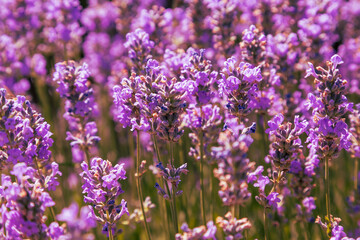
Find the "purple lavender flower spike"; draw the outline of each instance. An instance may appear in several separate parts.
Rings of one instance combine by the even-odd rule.
[[[181,174],[187,174],[188,170],[186,169],[187,165],[186,163],[177,168],[174,167],[169,164],[166,168],[163,166],[161,162],[156,166],[156,167],[160,169],[160,174],[164,179],[166,182],[176,194],[176,196],[178,196],[182,194],[181,190],[178,191],[178,187],[181,180],[180,179]],[[158,185],[160,184],[156,184],[154,187],[158,189],[158,193],[163,197],[166,199],[170,199],[168,194],[166,194],[164,190]]]
[[[121,187],[119,180],[123,180],[126,179],[124,167],[124,164],[116,164],[114,167],[108,160],[104,160],[100,158],[93,158],[90,163],[90,167],[85,161],[81,165],[83,172],[80,174],[84,181],[83,187],[84,201],[91,204],[89,216],[93,219],[102,223],[103,225],[103,230],[104,234],[108,234],[108,231],[113,231],[116,236],[119,230],[116,227],[116,222],[125,214],[129,215],[126,202],[123,198],[120,204],[115,203],[119,195],[124,192]],[[97,214],[95,213],[94,209],[96,210]]]
[[[25,166],[25,163],[17,163],[14,167],[12,174],[16,175],[19,181],[12,184],[10,176],[2,174],[1,178],[0,197],[2,200],[0,211],[2,217],[0,223],[1,236],[5,239],[24,239],[28,238],[35,239],[59,239],[63,234],[63,229],[54,222],[49,225],[49,228],[45,223],[46,219],[45,212],[46,208],[52,207],[56,204],[45,190],[39,180],[34,177],[35,173],[35,169]]]
[[[222,70],[221,77],[218,81],[219,87],[219,95],[225,97],[227,102],[226,107],[232,115],[236,116],[241,119],[247,116],[250,112],[254,110],[256,104],[255,102],[258,95],[258,91],[257,83],[262,79],[259,67],[253,67],[251,64],[242,62],[236,67],[235,65],[236,59],[233,57],[228,59],[225,63],[225,68]]]
[[[224,233],[226,237],[226,239],[241,239],[244,237],[243,234],[244,230],[249,229],[253,226],[252,225],[247,218],[238,219],[233,216],[232,216],[231,212],[229,212],[225,214],[224,218],[222,217],[217,217],[216,222],[223,230]]]
[[[220,133],[218,141],[218,147],[212,147],[212,155],[217,163],[217,167],[214,171],[214,176],[219,179],[220,183],[219,184],[220,188],[219,195],[222,200],[224,205],[231,206],[239,204],[243,205],[250,198],[251,194],[248,189],[248,184],[247,173],[253,170],[255,163],[250,161],[247,157],[248,150],[253,141],[253,140],[249,134],[242,134],[242,126],[237,125],[237,120],[233,118],[234,123],[229,121],[230,130]]]
[[[191,229],[188,227],[187,223],[182,223],[184,224],[180,227],[183,232],[182,234],[178,233],[176,234],[175,239],[178,240],[204,240],[209,239],[216,240],[216,236],[215,235],[217,231],[217,229],[213,222],[214,221],[209,221],[206,226],[206,228],[203,224],[202,226]]]
[[[154,42],[149,39],[149,34],[144,31],[141,29],[136,29],[135,31],[127,34],[126,37],[127,40],[124,45],[128,50],[128,54],[134,65],[134,70],[137,74],[144,73],[145,68],[148,60],[153,57],[150,54],[154,46]]]
[[[73,149],[73,158],[76,163],[78,159],[83,159],[83,157],[78,156],[80,152],[76,150],[82,149],[84,155],[89,150],[95,148],[100,139],[97,135],[97,129],[96,125],[93,121],[98,114],[98,108],[93,95],[93,89],[88,86],[88,79],[90,75],[87,64],[79,65],[73,61],[56,63],[55,68],[56,70],[53,76],[53,80],[58,84],[57,90],[62,98],[65,98],[65,112],[64,117],[68,122],[70,131],[67,132],[66,140],[71,141],[70,145]]]

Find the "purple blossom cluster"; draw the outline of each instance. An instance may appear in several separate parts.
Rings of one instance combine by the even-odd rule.
[[[25,97],[19,95],[13,98],[7,97],[5,89],[0,89],[0,102],[1,106],[0,110],[1,160],[1,168],[4,172],[1,176],[0,198],[1,206],[1,236],[5,239],[22,239],[26,238],[39,239],[57,239],[63,233],[63,229],[55,222],[51,223],[48,227],[45,223],[46,219],[45,210],[55,205],[53,200],[48,191],[55,191],[59,183],[57,180],[59,175],[62,175],[56,162],[52,162],[51,158],[51,151],[48,149],[52,146],[53,140],[49,137],[53,134],[49,131],[50,126],[39,113],[35,111]],[[5,174],[8,170],[14,178]],[[58,232],[55,234],[51,233],[54,231]]]
[[[241,127],[235,123],[236,124],[229,124],[231,127],[227,131],[220,133],[218,141],[218,146],[212,148],[212,155],[216,160],[217,166],[214,170],[214,176],[219,179],[219,183],[220,189],[218,193],[224,205],[229,206],[243,205],[250,199],[251,195],[250,191],[248,189],[247,178],[248,178],[247,174],[253,170],[255,163],[250,161],[247,155],[250,146],[253,142],[253,140],[249,134],[242,134]]]
[[[96,144],[100,139],[97,135],[97,127],[94,120],[97,115],[98,107],[94,100],[93,89],[89,87],[88,79],[90,75],[87,64],[83,64],[82,66],[78,66],[74,61],[67,61],[55,64],[55,71],[53,80],[58,84],[57,92],[59,92],[61,98],[65,98],[65,112],[63,116],[67,121],[69,125],[69,130],[67,134],[66,140],[71,141],[70,145],[72,146],[73,160],[75,162],[79,162],[83,161],[88,153]]]
[[[337,155],[342,148],[348,150],[350,147],[350,142],[351,134],[348,130],[348,125],[342,120],[346,113],[352,111],[353,103],[349,102],[345,94],[347,83],[347,81],[341,78],[338,67],[343,61],[339,55],[333,55],[327,63],[327,70],[321,67],[314,68],[314,67],[310,62],[306,77],[311,76],[315,77],[315,81],[317,85],[317,91],[315,95],[311,93],[308,94],[308,102],[307,107],[313,109],[313,118],[316,128],[310,132],[307,142],[311,142],[311,147],[316,148],[320,159],[323,159],[327,157],[332,158]],[[319,75],[315,70],[320,71]]]
[[[115,236],[122,230],[117,228],[116,223],[125,214],[129,215],[129,212],[127,208],[127,203],[123,198],[120,204],[116,204],[117,197],[124,192],[118,180],[126,180],[124,164],[116,164],[114,167],[108,160],[104,160],[100,158],[92,158],[89,166],[86,162],[82,162],[81,166],[84,171],[80,174],[84,181],[83,187],[84,199],[84,203],[91,203],[89,216],[93,219],[101,223],[103,227],[102,230],[105,234],[109,234]],[[96,209],[97,215],[95,212]]]

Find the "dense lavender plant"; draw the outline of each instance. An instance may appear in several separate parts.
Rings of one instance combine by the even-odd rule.
[[[107,235],[112,239],[122,230],[117,228],[116,224],[124,214],[130,215],[127,208],[127,203],[123,198],[120,204],[116,204],[116,201],[119,195],[124,192],[121,187],[119,180],[123,180],[126,179],[124,167],[124,164],[116,164],[114,167],[108,160],[104,160],[100,158],[92,158],[89,166],[86,162],[82,162],[81,166],[84,171],[80,174],[84,181],[83,187],[84,201],[91,204],[90,217],[102,224],[103,233]],[[96,209],[97,215],[95,212]]]
[[[308,122],[305,120],[301,122],[299,120],[299,116],[295,116],[294,123],[294,127],[292,127],[292,122],[283,123],[285,117],[281,114],[274,116],[273,120],[267,121],[270,128],[266,130],[266,133],[273,137],[273,143],[271,144],[271,148],[270,153],[267,157],[271,162],[274,168],[273,172],[273,176],[274,188],[276,191],[276,184],[284,177],[285,173],[289,171],[291,163],[302,153],[301,148],[302,150],[301,139],[298,137],[307,130],[308,126]]]
[[[262,79],[261,73],[259,67],[254,67],[248,63],[242,62],[237,65],[237,61],[234,57],[230,57],[224,64],[225,66],[221,73],[221,77],[218,81],[219,87],[219,95],[225,97],[227,102],[226,107],[231,114],[238,117],[239,121],[245,121],[245,117],[255,108],[255,99],[258,94],[258,89],[257,85]]]
[[[260,81],[258,85],[259,93],[253,101],[256,109],[263,115],[267,113],[273,108],[277,108],[279,107],[275,105],[279,104],[280,100],[278,94],[277,95],[274,87],[280,84],[280,80],[273,62],[274,61],[273,57],[269,52],[267,48],[267,40],[265,35],[257,28],[253,25],[243,31],[243,38],[240,44],[241,54],[242,60],[249,63],[253,66],[258,66],[262,76],[262,81]],[[274,111],[280,112],[279,108]]]
[[[51,161],[51,151],[48,149],[52,146],[53,142],[51,138],[50,126],[41,115],[32,108],[30,102],[26,100],[24,96],[18,96],[15,98],[6,98],[6,89],[0,89],[0,141],[1,145],[0,150],[0,168],[8,167],[20,162],[26,163],[26,166],[28,166],[38,170],[33,176],[40,181],[43,187],[53,192],[59,184],[57,180],[57,175],[61,175],[57,163]]]
[[[45,223],[46,219],[45,212],[46,208],[53,207],[55,203],[48,193],[45,190],[42,183],[36,176],[36,169],[29,167],[24,163],[17,163],[11,172],[12,175],[16,177],[17,182],[13,183],[10,176],[3,174],[1,176],[0,198],[1,202],[0,223],[1,228],[0,237],[4,239],[23,239],[27,238],[36,239],[58,239],[63,234],[63,230],[57,223],[53,223],[48,227]],[[51,231],[57,229],[57,234],[51,236]]]
[[[214,99],[215,93],[213,86],[217,78],[218,72],[214,71],[211,62],[205,58],[204,54],[206,50],[202,49],[198,51],[190,49],[189,48],[191,56],[188,60],[189,62],[184,66],[184,70],[182,70],[182,74],[183,82],[182,82],[186,87],[190,99],[191,98],[195,98],[190,102],[193,102],[200,106],[210,103],[210,101]]]
[[[124,45],[128,50],[128,54],[133,64],[133,71],[134,71],[138,74],[144,73],[145,68],[148,61],[148,60],[152,58],[151,53],[151,51],[154,46],[154,42],[149,39],[149,34],[144,31],[141,29],[137,29],[133,32],[131,32],[126,35],[127,40]]]
[[[307,141],[311,142],[310,147],[315,149],[320,161],[325,162],[325,179],[327,191],[326,192],[326,207],[327,211],[326,222],[330,223],[327,232],[329,236],[331,232],[331,221],[332,221],[330,205],[329,163],[333,159],[337,156],[342,148],[349,150],[351,134],[348,130],[348,125],[344,122],[343,118],[348,111],[352,111],[353,104],[348,101],[345,95],[347,81],[341,78],[339,71],[339,65],[344,63],[339,55],[333,55],[330,60],[326,62],[327,70],[321,67],[317,67],[316,70],[320,72],[319,74],[315,71],[314,67],[310,62],[306,77],[311,76],[315,77],[315,82],[317,86],[317,91],[315,94],[309,93],[308,97],[309,101],[308,107],[313,109],[313,119],[315,123],[315,129],[311,131]]]
[[[95,148],[97,143],[100,139],[97,135],[97,127],[94,120],[98,113],[98,108],[93,95],[93,89],[88,86],[88,79],[90,75],[86,64],[79,66],[73,61],[56,63],[55,67],[56,71],[54,72],[53,79],[58,85],[57,92],[59,92],[61,98],[65,98],[65,110],[64,117],[68,122],[70,131],[67,132],[66,140],[71,141],[70,145],[72,146],[73,160],[75,162],[80,162],[86,159],[89,161],[89,152]]]
[[[220,133],[218,140],[218,147],[212,147],[212,154],[217,163],[217,167],[214,171],[214,176],[220,180],[219,187],[220,185],[219,195],[224,205],[234,207],[238,205],[244,206],[244,203],[250,198],[251,194],[248,189],[247,178],[247,174],[253,170],[255,163],[250,161],[247,157],[248,150],[253,141],[249,133],[252,133],[256,130],[254,129],[247,133],[242,134],[243,126],[236,123],[236,119],[233,119],[233,122],[228,122],[228,129],[224,132]]]

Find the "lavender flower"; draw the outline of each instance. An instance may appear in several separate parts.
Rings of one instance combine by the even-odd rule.
[[[82,239],[86,240],[95,239],[92,233],[88,232],[97,225],[94,219],[88,217],[91,209],[87,206],[80,208],[80,217],[78,217],[79,207],[77,203],[72,203],[68,208],[64,208],[61,213],[56,216],[57,220],[61,221],[66,222],[66,226],[67,232],[65,235],[65,239]]]
[[[171,191],[173,191],[177,197],[183,193],[182,189],[178,191],[178,186],[181,180],[180,179],[181,174],[187,174],[188,170],[186,169],[187,165],[186,163],[182,165],[178,168],[173,167],[172,165],[168,164],[167,168],[164,167],[161,162],[159,162],[156,167],[160,169],[160,174],[169,186],[171,186]],[[164,189],[162,189],[158,183],[156,183],[155,188],[159,189],[158,190],[158,193],[166,199],[171,199]]]
[[[3,174],[1,176],[0,199],[2,204],[0,212],[1,218],[0,226],[1,232],[0,236],[7,239],[23,239],[27,238],[36,239],[58,239],[59,235],[62,235],[63,229],[57,227],[58,233],[52,233],[55,228],[54,223],[47,227],[45,223],[46,219],[45,212],[46,208],[53,207],[55,203],[48,193],[44,189],[40,181],[35,178],[35,170],[31,167],[26,167],[25,163],[17,163],[14,167],[12,174],[17,177],[18,181],[17,183],[13,183],[10,176]]]
[[[190,229],[186,223],[184,223],[181,227],[182,232],[183,230],[183,234],[177,233],[175,237],[176,240],[200,240],[211,239],[216,240],[216,236],[215,236],[217,229],[213,222],[214,221],[209,221],[206,226],[202,226],[194,228],[195,229]]]
[[[232,115],[236,116],[241,119],[247,116],[254,108],[254,104],[255,99],[258,94],[257,89],[257,83],[262,80],[261,72],[259,67],[254,67],[248,63],[242,62],[236,67],[236,61],[235,57],[230,58],[224,63],[225,67],[222,71],[221,77],[218,81],[219,87],[219,95],[225,97],[227,102],[226,107]]]
[[[218,73],[212,70],[212,66],[210,61],[205,59],[204,54],[205,50],[201,49],[199,52],[195,50],[189,52],[191,55],[189,59],[189,63],[185,65],[185,69],[181,71],[183,80],[182,84],[186,85],[188,94],[190,98],[195,98],[195,103],[201,106],[209,103],[215,96],[215,92],[212,85],[216,81]]]
[[[115,224],[125,213],[129,215],[126,202],[123,198],[120,204],[115,203],[118,196],[124,192],[121,187],[119,180],[123,180],[126,179],[125,173],[126,173],[123,167],[124,164],[117,164],[113,167],[111,163],[107,160],[104,160],[100,158],[93,158],[89,167],[86,162],[82,162],[81,166],[83,171],[80,175],[84,180],[83,189],[84,197],[84,201],[91,204],[89,216],[103,225],[103,233],[108,234],[111,230],[115,235],[119,232]],[[95,214],[94,208],[98,212]]]
[[[198,160],[200,160],[200,134],[204,135],[203,136],[203,140],[204,158],[209,160],[207,162],[214,162],[214,160],[211,156],[211,152],[209,147],[215,145],[218,141],[212,136],[218,136],[221,130],[220,126],[222,123],[222,117],[220,113],[220,109],[218,106],[209,104],[201,107],[201,109],[192,104],[187,108],[187,113],[184,117],[184,122],[187,127],[193,132],[188,134],[192,142],[193,147],[190,148],[189,155],[193,157]]]
[[[270,136],[275,136],[272,144],[271,145],[270,155],[268,155],[268,159],[270,159],[272,163],[275,167],[280,180],[283,174],[288,171],[291,163],[298,155],[301,151],[302,145],[299,136],[306,131],[309,123],[305,120],[301,122],[299,120],[299,116],[295,116],[294,123],[294,128],[290,122],[286,124],[282,124],[284,118],[282,114],[280,114],[275,116],[273,120],[267,121],[270,128],[266,130],[266,133],[269,133]]]
[[[214,176],[219,179],[220,183],[219,184],[220,188],[219,195],[222,200],[224,205],[229,205],[231,206],[240,204],[242,205],[250,198],[251,194],[248,189],[247,180],[247,173],[253,170],[255,163],[251,162],[247,157],[248,150],[253,141],[250,135],[244,134],[241,133],[241,126],[234,124],[233,132],[228,131],[220,133],[218,141],[218,147],[212,147],[212,153],[217,162],[218,168],[214,169]]]
[[[242,239],[244,238],[243,233],[244,230],[249,229],[252,227],[251,223],[249,222],[247,218],[238,219],[232,216],[231,212],[228,212],[225,216],[224,218],[221,217],[217,217],[216,222],[223,230],[224,233],[226,237],[225,239],[234,240]]]
[[[360,158],[360,104],[358,104],[357,103],[356,108],[349,116],[350,122],[350,128],[349,130],[352,136],[351,141],[352,143],[350,148],[350,152],[351,152],[353,157],[358,158]]]
[[[127,34],[126,37],[127,41],[125,42],[125,46],[128,50],[128,54],[134,65],[134,71],[139,74],[144,72],[147,61],[152,57],[151,54],[150,56],[151,50],[154,46],[154,42],[149,39],[149,36],[146,32],[141,29],[136,29],[135,31]]]
[[[86,64],[79,66],[73,61],[66,62],[62,62],[55,65],[56,70],[53,76],[53,79],[58,85],[57,91],[59,92],[61,98],[65,98],[65,111],[64,118],[69,122],[69,129],[66,140],[71,141],[70,145],[71,145],[73,152],[73,161],[82,161],[85,157],[84,155],[79,157],[75,154],[80,150],[85,153],[87,153],[89,149],[94,148],[100,139],[97,135],[97,130],[96,123],[92,121],[94,120],[98,113],[97,105],[94,100],[93,89],[88,87],[88,79],[90,75]]]
[[[313,135],[309,135],[307,141],[311,142],[311,146],[316,147],[319,158],[323,159],[328,156],[331,159],[337,155],[342,148],[348,150],[350,147],[350,139],[351,135],[346,124],[342,119],[347,112],[352,110],[353,104],[348,102],[345,93],[347,82],[346,80],[342,79],[338,69],[338,65],[343,63],[339,55],[334,55],[329,62],[327,62],[328,69],[326,70],[321,67],[315,68],[321,73],[317,74],[314,70],[314,68],[310,66],[307,76],[311,75],[315,77],[315,81],[317,85],[317,91],[316,95],[309,93],[308,98],[309,100],[308,107],[313,109],[314,122],[316,123],[316,128]]]
[[[144,217],[141,209],[140,208],[136,208],[127,220],[123,221],[122,220],[122,224],[127,225],[129,225],[133,227],[136,227],[136,224],[140,223],[144,221]],[[147,196],[144,201],[143,204],[145,215],[146,220],[147,222],[151,222],[151,209],[155,208],[156,206],[155,204],[151,202],[151,200],[149,196]]]
[[[37,179],[41,182],[46,189],[51,190],[55,190],[55,187],[60,184],[57,181],[57,175],[61,175],[61,173],[58,169],[58,164],[51,161],[51,151],[48,149],[53,145],[53,140],[50,138],[52,134],[49,130],[51,125],[44,121],[44,118],[32,108],[30,102],[26,100],[24,96],[18,96],[9,100],[6,96],[6,89],[0,89],[0,141],[2,144],[0,151],[0,168],[2,168],[20,163],[25,163],[24,167],[28,166],[38,170],[34,176]]]
[[[116,107],[115,112],[117,121],[124,127],[132,126],[131,127],[132,132],[134,129],[146,131],[150,130],[150,125],[148,121],[141,112],[141,107],[138,100],[139,99],[138,95],[142,94],[140,89],[141,85],[141,78],[136,76],[134,72],[129,79],[125,78],[122,80],[121,85],[114,86],[113,91],[113,95],[115,107]]]

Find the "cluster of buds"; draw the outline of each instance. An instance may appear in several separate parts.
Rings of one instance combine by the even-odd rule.
[[[215,235],[217,231],[216,225],[214,225],[213,221],[209,221],[206,226],[203,225],[199,227],[193,228],[195,229],[190,229],[187,223],[182,223],[184,224],[180,227],[183,232],[182,234],[178,233],[176,234],[175,239],[178,240],[200,240],[211,239],[215,240],[216,239]]]
[[[141,209],[140,208],[136,208],[130,215],[130,216],[127,221],[122,221],[122,224],[127,225],[129,225],[133,227],[136,227],[136,224],[140,223],[144,221],[144,217]],[[145,214],[146,222],[150,222],[151,220],[151,209],[155,208],[156,207],[154,203],[152,203],[150,198],[151,197],[147,196],[144,201],[143,204]]]
[[[10,176],[2,174],[1,178],[0,197],[1,206],[0,215],[2,216],[0,222],[0,238],[3,239],[29,239],[28,238],[36,240],[45,239],[52,239],[49,232],[50,228],[45,225],[47,218],[45,215],[45,209],[55,205],[55,203],[50,196],[44,189],[41,183],[34,177],[35,169],[31,167],[27,167],[25,163],[19,163],[15,165],[11,174],[15,176],[18,182],[13,183]],[[63,228],[59,228],[59,232],[63,232]],[[55,225],[51,225],[53,228]]]
[[[270,180],[268,176],[263,176],[262,173],[264,171],[264,167],[260,165],[256,170],[248,174],[248,180],[247,178],[248,183],[256,182],[252,185],[255,187],[258,187],[259,193],[255,198],[258,203],[266,209],[277,209],[278,207],[278,203],[281,201],[279,197],[279,193],[273,191],[275,188],[268,194],[266,194],[265,189],[268,184],[270,184]],[[273,176],[274,179],[278,176]]]
[[[114,110],[114,114],[116,119],[124,128],[130,126],[132,131],[136,129],[137,130],[142,130],[146,131],[149,130],[150,126],[147,120],[144,116],[140,111],[140,101],[138,101],[138,96],[142,94],[140,94],[141,79],[133,72],[129,78],[123,78],[120,84],[113,87],[113,95],[115,107]]]
[[[298,137],[307,130],[308,122],[305,120],[301,122],[299,120],[299,115],[295,116],[294,123],[294,127],[291,121],[283,124],[284,118],[283,114],[278,114],[271,120],[267,122],[270,128],[264,131],[274,138],[271,147],[270,153],[267,157],[275,168],[279,179],[289,170],[291,163],[302,151],[301,139]]]
[[[200,137],[202,134],[203,142],[204,158],[209,160],[209,162],[214,162],[209,147],[215,145],[218,141],[212,136],[218,136],[221,130],[222,118],[223,118],[220,113],[220,109],[218,106],[209,104],[201,107],[195,107],[192,103],[187,110],[187,113],[184,118],[184,121],[187,127],[192,130],[192,133],[188,133],[194,147],[190,147],[189,155],[193,157],[198,160],[200,160]]]
[[[107,160],[104,160],[100,158],[92,158],[90,165],[90,170],[87,162],[82,162],[81,166],[84,171],[80,174],[84,181],[83,187],[84,198],[84,202],[92,204],[90,216],[95,220],[100,222],[103,226],[103,233],[108,234],[111,230],[114,237],[116,235],[122,230],[116,228],[116,223],[125,213],[129,215],[126,202],[123,198],[120,204],[116,204],[116,200],[119,195],[124,192],[121,187],[119,180],[123,180],[126,179],[124,167],[124,164],[117,164],[113,167],[111,163]],[[95,214],[94,208],[98,212]]]
[[[89,87],[88,79],[90,75],[87,64],[79,65],[74,61],[70,61],[60,62],[55,65],[55,71],[52,79],[58,84],[57,92],[59,92],[61,98],[65,98],[65,112],[64,117],[68,122],[70,131],[67,132],[66,140],[71,141],[71,145],[73,153],[73,160],[76,162],[81,162],[84,158],[84,152],[86,152],[90,149],[94,148],[100,139],[97,135],[97,128],[94,120],[98,113],[98,105],[95,103],[93,89]]]
[[[50,159],[51,151],[48,149],[53,145],[53,140],[50,138],[52,134],[49,130],[50,126],[39,113],[32,109],[30,102],[26,100],[24,96],[18,96],[15,98],[7,98],[5,89],[0,89],[0,142],[1,146],[0,151],[0,167],[11,164],[15,164],[18,162],[24,162],[30,166],[36,168],[36,164],[50,168],[51,163]]]
[[[214,48],[220,52],[224,57],[228,57],[235,53],[236,46],[240,39],[239,38],[234,31],[234,27],[238,21],[240,21],[239,17],[240,13],[240,6],[238,1],[230,0],[224,1],[217,1],[215,2],[209,1],[208,6],[210,10],[211,22],[212,35],[213,35]]]
[[[212,152],[213,156],[217,161],[218,168],[214,169],[214,176],[220,180],[219,187],[220,185],[219,195],[222,200],[224,205],[231,206],[240,204],[241,206],[250,198],[251,194],[248,189],[247,178],[247,174],[253,170],[255,163],[250,161],[247,157],[247,153],[251,144],[252,144],[253,140],[249,134],[242,134],[241,126],[235,125],[233,127],[220,134],[218,141],[218,147],[213,147]]]
[[[327,70],[319,66],[315,69],[321,73],[316,72],[313,65],[310,62],[306,77],[312,75],[317,86],[317,92],[315,95],[311,93],[308,94],[308,108],[313,108],[313,118],[315,123],[317,123],[317,127],[314,131],[314,134],[310,134],[308,140],[316,149],[320,159],[330,158],[331,159],[337,156],[342,148],[349,150],[351,143],[351,134],[348,130],[348,127],[344,120],[342,119],[347,112],[352,111],[353,104],[347,101],[345,94],[348,82],[340,77],[338,66],[344,62],[339,55],[333,55],[330,60],[326,62],[327,66]]]
[[[255,66],[261,65],[262,66],[265,64],[267,59],[266,46],[267,43],[265,35],[258,29],[253,25],[251,25],[249,29],[245,29],[242,34],[242,40],[240,44],[241,53],[242,57],[243,60],[250,63]]]
[[[194,50],[191,51],[187,54],[190,54],[189,63],[185,64],[184,69],[180,78],[184,79],[183,83],[188,85],[187,90],[189,96],[193,96],[196,98],[195,103],[201,106],[207,104],[212,100],[215,95],[213,87],[213,83],[216,81],[218,73],[212,70],[212,66],[210,61],[205,59],[204,55],[205,51],[203,48],[199,52]]]
[[[149,34],[144,31],[141,29],[137,29],[133,32],[131,32],[126,35],[127,40],[124,45],[128,50],[128,54],[134,66],[133,67],[133,71],[139,74],[144,72],[147,62],[151,57],[150,53],[151,53],[152,48],[154,48],[154,42],[149,39]]]
[[[164,183],[167,184],[166,190],[167,189],[168,189],[170,184],[172,190],[175,194],[177,196],[181,195],[184,192],[181,190],[178,191],[178,186],[181,180],[180,177],[181,174],[187,174],[188,170],[186,169],[187,165],[186,163],[182,165],[178,168],[173,167],[172,165],[168,164],[167,168],[164,167],[161,162],[159,162],[156,167],[160,170],[159,174],[161,175],[166,182]],[[155,188],[158,190],[158,194],[165,198],[166,199],[171,199],[169,195],[170,195],[170,193],[165,191],[158,183],[156,183]]]
[[[240,119],[245,118],[254,108],[254,103],[255,99],[258,94],[258,90],[257,83],[261,82],[262,80],[261,72],[259,67],[254,67],[248,63],[242,62],[237,66],[235,57],[230,57],[224,64],[225,66],[221,73],[221,77],[218,81],[219,87],[219,94],[225,97],[227,101],[226,107],[232,115],[236,116]]]
[[[351,151],[353,157],[360,158],[360,104],[358,104],[357,103],[356,108],[351,114],[349,114],[350,123],[350,127],[349,131],[351,132],[352,136],[351,140],[352,144],[350,149],[350,153]]]
[[[223,217],[217,217],[216,222],[223,230],[224,233],[226,237],[226,239],[238,240],[244,238],[243,234],[244,230],[249,229],[252,227],[251,223],[249,222],[247,218],[237,219],[233,216],[232,216],[231,212],[228,212],[223,219]]]

